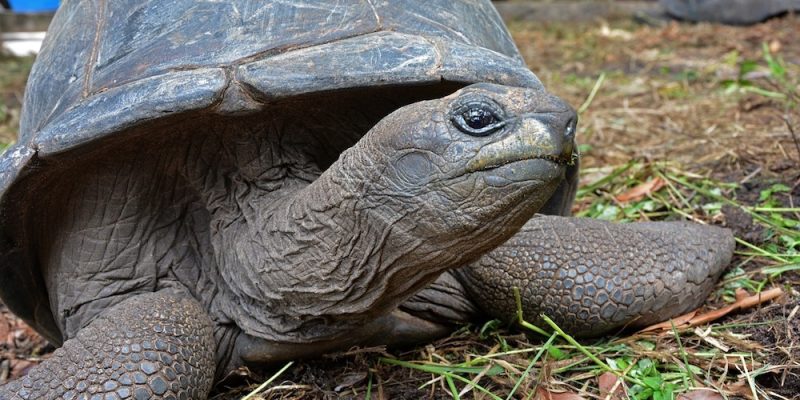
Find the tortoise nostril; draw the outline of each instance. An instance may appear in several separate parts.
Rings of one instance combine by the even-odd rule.
[[[575,141],[577,122],[577,117],[573,116],[567,120],[566,126],[564,127],[563,136],[563,144],[561,150],[561,157],[568,158],[572,158],[575,150]]]
[[[575,139],[577,120],[578,119],[574,117],[569,119],[566,125],[564,132],[564,138],[568,141],[572,141]]]

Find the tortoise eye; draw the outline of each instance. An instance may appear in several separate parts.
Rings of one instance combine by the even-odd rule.
[[[497,122],[495,116],[489,111],[485,109],[481,108],[471,108],[463,113],[462,112],[462,117],[467,125],[471,128],[476,129],[481,129],[491,125]]]
[[[501,129],[506,124],[499,115],[501,114],[497,107],[484,102],[472,102],[461,106],[455,111],[451,119],[456,128],[465,133],[474,136],[487,136]]]

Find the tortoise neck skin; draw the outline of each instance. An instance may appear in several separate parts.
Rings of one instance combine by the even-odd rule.
[[[555,99],[529,90],[491,87],[499,92],[471,88],[442,99],[411,104],[386,117],[310,184],[282,187],[276,201],[276,192],[258,190],[256,183],[233,179],[225,184],[226,196],[208,198],[212,214],[212,240],[221,277],[236,299],[225,312],[245,333],[271,341],[299,343],[327,340],[348,334],[396,308],[398,304],[434,280],[442,271],[466,264],[511,236],[551,195],[564,175],[565,165],[552,161],[571,150],[571,136],[562,136],[574,117],[573,111]],[[456,128],[451,120],[453,110],[474,99],[502,103],[510,123],[492,135],[470,136]],[[499,165],[485,165],[486,149],[492,149],[491,164],[499,151],[509,152]],[[529,147],[535,142],[540,150]]]

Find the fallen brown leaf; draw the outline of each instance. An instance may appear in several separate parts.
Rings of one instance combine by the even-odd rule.
[[[598,384],[600,397],[604,399],[615,400],[623,400],[627,398],[627,389],[623,381],[616,375],[610,372],[605,372],[598,377]]]
[[[719,394],[716,390],[710,389],[696,389],[686,393],[680,394],[677,398],[677,400],[724,400],[723,396]]]
[[[586,398],[572,392],[551,392],[545,388],[539,387],[537,390],[536,400],[587,400]]]
[[[641,199],[649,194],[657,191],[664,187],[666,183],[662,178],[657,177],[638,185],[623,193],[615,197],[618,202],[627,202]]]
[[[640,332],[646,332],[660,330],[670,330],[674,322],[675,328],[682,328],[698,326],[714,321],[734,311],[746,309],[762,303],[767,302],[782,296],[784,292],[781,288],[775,288],[750,296],[743,296],[737,291],[736,297],[737,299],[734,303],[716,310],[712,310],[698,315],[696,310],[671,320],[672,322],[668,321],[652,325],[640,330]]]

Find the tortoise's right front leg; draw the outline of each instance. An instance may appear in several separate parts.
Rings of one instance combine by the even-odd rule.
[[[595,336],[624,327],[641,327],[685,313],[701,305],[714,287],[718,278],[731,259],[736,244],[730,230],[684,222],[660,222],[616,223],[592,219],[551,216],[539,216],[530,220],[515,236],[470,265],[444,274],[434,283],[401,305],[401,309],[423,320],[439,323],[465,323],[482,315],[514,322],[517,317],[514,289],[519,288],[524,318],[530,322],[543,326],[542,313],[551,318],[565,330],[576,336]]]
[[[659,222],[617,223],[593,219],[552,216],[539,216],[532,219],[511,239],[469,266],[453,272],[465,289],[467,296],[488,315],[509,321],[517,319],[514,287],[519,288],[524,317],[531,323],[543,325],[542,314],[551,318],[565,330],[579,336],[594,336],[623,327],[641,327],[685,313],[701,305],[715,286],[717,279],[730,262],[735,246],[734,236],[728,229],[679,221]]]
[[[214,357],[215,345],[211,320],[195,300],[160,292],[137,295],[120,303],[79,331],[75,338],[67,340],[50,358],[31,370],[27,376],[0,387],[0,399],[148,399],[153,398],[176,399],[205,399],[212,387],[215,365]]]

